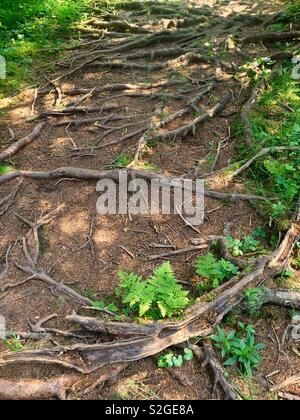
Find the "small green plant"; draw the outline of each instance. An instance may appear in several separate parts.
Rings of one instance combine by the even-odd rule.
[[[234,257],[242,256],[247,253],[256,251],[260,243],[260,242],[256,240],[250,235],[244,237],[244,239],[240,240],[241,239],[236,239],[230,236],[226,237],[227,245],[231,252]]]
[[[210,253],[206,254],[208,255],[198,257],[195,263],[196,274],[210,281],[208,287],[213,289],[219,287],[224,281],[228,280],[238,273],[239,269],[235,265],[228,261],[224,259],[218,260]]]
[[[157,364],[159,368],[174,367],[181,367],[185,361],[190,361],[194,358],[193,352],[192,350],[188,348],[184,348],[183,353],[183,354],[176,355],[172,352],[166,353],[168,354],[163,355],[158,358]]]
[[[211,336],[211,339],[215,342],[215,346],[220,349],[222,358],[229,356],[225,361],[223,366],[230,366],[237,365],[238,368],[241,375],[251,378],[253,374],[253,369],[257,367],[261,361],[261,356],[258,352],[266,347],[261,343],[255,344],[254,328],[251,325],[249,329],[243,324],[243,328],[245,331],[245,338],[243,338],[243,334],[232,331],[226,335],[223,329],[217,326],[217,334]]]
[[[254,238],[258,238],[265,239],[267,238],[267,233],[265,231],[262,227],[263,226],[258,226],[254,231],[253,229],[252,235]]]
[[[0,165],[0,175],[3,175],[10,172],[14,169],[12,166],[6,165]]]
[[[118,308],[114,303],[106,304],[102,301],[95,301],[91,303],[94,308],[106,310],[112,312],[118,312],[119,309]]]
[[[121,154],[114,160],[111,166],[111,167],[116,168],[121,168],[125,167],[130,164],[132,160],[131,157],[125,154]]]
[[[23,350],[23,346],[21,342],[18,337],[14,336],[12,338],[8,339],[4,339],[3,341],[6,346],[10,351],[15,352],[19,352]]]
[[[244,291],[244,295],[246,307],[248,312],[252,316],[256,315],[257,313],[258,308],[260,308],[262,304],[262,299],[264,291],[263,288],[249,288]]]
[[[122,299],[122,303],[127,305],[139,314],[140,317],[146,317],[154,319],[158,319],[181,314],[183,310],[189,305],[188,291],[184,290],[180,284],[178,284],[173,272],[170,262],[166,262],[155,270],[152,276],[145,280],[140,276],[134,273],[129,274],[121,271],[118,274],[121,281],[119,286],[116,290],[117,296]]]

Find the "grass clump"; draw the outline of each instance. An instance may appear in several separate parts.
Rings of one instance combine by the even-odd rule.
[[[252,148],[244,146],[242,152],[242,156],[246,161],[262,149],[271,147],[282,146],[300,147],[300,87],[298,81],[292,79],[292,65],[288,65],[274,72],[270,73],[268,77],[268,88],[262,95],[258,104],[252,114],[251,119],[255,141]],[[257,160],[247,172],[250,176],[252,186],[257,193],[267,196],[271,195],[274,200],[269,201],[264,207],[267,216],[272,218],[279,222],[288,221],[295,210],[300,192],[300,180],[299,176],[300,166],[300,155],[299,151],[290,151],[272,152]]]
[[[0,99],[14,92],[26,84],[34,81],[34,71],[49,62],[49,58],[56,56],[65,46],[66,38],[70,36],[73,32],[73,25],[82,18],[85,14],[91,1],[85,0],[1,0],[0,7],[0,54],[6,59],[7,67],[7,78],[0,81]]]

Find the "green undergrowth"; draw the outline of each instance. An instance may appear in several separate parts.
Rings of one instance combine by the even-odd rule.
[[[34,81],[34,75],[37,70],[45,66],[49,63],[49,58],[56,57],[60,53],[73,32],[72,27],[76,22],[85,17],[85,13],[89,10],[88,6],[92,3],[90,0],[1,0],[0,5],[0,54],[6,59],[7,67],[7,78],[0,81],[0,99],[13,93],[23,86]]]
[[[262,95],[257,106],[252,112],[251,119],[255,141],[253,147],[241,146],[241,156],[245,161],[249,159],[262,149],[279,146],[300,146],[300,89],[299,80],[292,80],[292,63],[287,63],[275,71],[265,71],[264,75],[267,80],[268,86],[266,90]],[[300,191],[300,180],[299,176],[300,166],[300,151],[273,152],[257,159],[247,171],[247,178],[253,188],[257,193],[274,198],[264,205],[264,211],[267,217],[275,219],[284,228],[295,210]],[[239,134],[243,134],[240,125],[236,123]]]

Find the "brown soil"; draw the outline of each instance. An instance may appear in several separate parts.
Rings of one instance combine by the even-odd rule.
[[[65,180],[59,182],[52,180],[42,181],[24,180],[11,208],[0,220],[0,254],[4,256],[9,244],[28,233],[29,228],[13,214],[19,214],[30,220],[54,209],[64,202],[65,206],[57,218],[41,230],[41,251],[40,266],[46,269],[54,268],[53,277],[69,285],[81,293],[99,300],[113,293],[119,281],[117,274],[119,269],[147,275],[159,264],[159,260],[149,261],[148,257],[158,251],[148,246],[152,243],[171,243],[178,248],[190,247],[190,239],[199,236],[177,216],[101,216],[96,214],[96,182]],[[154,358],[133,363],[121,373],[117,382],[84,396],[82,390],[99,377],[100,371],[80,377],[69,398],[78,399],[147,398],[178,399],[209,399],[211,395],[211,382],[206,369],[202,368],[197,360],[188,363],[179,371],[193,382],[191,387],[182,386],[164,370],[156,368]],[[44,170],[67,166],[101,169],[111,165],[117,157],[124,153],[133,157],[139,135],[121,145],[105,148],[94,152],[93,156],[75,157],[71,154],[72,145],[68,136],[72,137],[78,147],[90,144],[94,136],[102,132],[91,133],[86,129],[94,126],[82,126],[76,130],[50,127],[50,123],[82,117],[73,116],[48,118],[49,124],[38,139],[18,153],[12,160],[17,169]],[[281,339],[288,322],[288,315],[282,309],[266,308],[259,319],[250,320],[243,313],[239,317],[249,323],[255,323],[259,340],[266,344],[262,364],[251,381],[232,375],[233,380],[247,397],[270,399],[277,398],[276,393],[269,393],[270,382],[278,383],[300,370],[299,357],[291,350],[294,344],[288,341],[282,353],[278,351],[276,335]],[[197,161],[204,157],[228,136],[228,128],[233,126],[235,115],[227,117],[217,117],[200,126],[194,135],[156,144],[143,155],[143,163],[154,165],[160,173],[177,176],[191,172]],[[32,280],[10,291],[0,302],[0,311],[7,321],[10,330],[29,331],[28,320],[36,321],[52,313],[58,313],[58,318],[46,325],[62,329],[73,328],[65,320],[65,316],[81,307],[38,281]],[[92,88],[114,83],[136,83],[153,82],[185,76],[201,81],[216,74],[214,65],[198,64],[185,68],[171,69],[150,73],[138,71],[95,69],[86,68],[63,81],[61,88]],[[225,221],[234,222],[235,234],[248,233],[264,221],[251,204],[242,202],[222,202],[206,198],[206,211],[217,209],[208,214],[204,224],[199,227],[200,235],[222,234]],[[17,102],[9,107],[1,123],[2,137],[10,142],[8,128],[12,128],[17,139],[33,130],[34,122],[28,122],[34,91],[29,89],[20,94]],[[220,22],[211,29],[210,36],[225,36],[237,28],[223,29],[232,12],[239,14],[271,13],[277,8],[264,2],[240,1],[233,0],[214,7]],[[152,113],[158,108],[160,114],[166,115],[185,106],[184,101],[171,101],[167,103],[141,98],[125,98],[111,99],[105,103],[128,107],[127,112],[117,111],[112,113],[134,116],[128,122],[135,122],[140,114]],[[234,114],[247,97],[250,89],[224,72],[224,80],[210,96],[201,101],[201,109],[206,111],[225,93],[231,89],[235,97],[226,108],[223,114]],[[39,366],[0,368],[0,378],[45,378],[64,372]],[[193,263],[199,252],[170,258],[178,279],[189,281],[193,276]],[[221,169],[233,161],[240,141],[231,136],[226,147],[222,150],[215,169]],[[34,112],[34,116],[53,107],[56,92],[53,88],[48,94],[39,94]],[[245,186],[238,182],[226,184],[221,181],[210,186],[217,190],[246,192]],[[25,280],[25,274],[11,266],[3,285]],[[244,50],[251,57],[269,55],[273,49],[258,45]],[[94,217],[93,239],[95,258],[88,246],[79,250],[86,241]],[[7,195],[17,181],[13,181],[0,186],[1,197]],[[24,349],[43,348],[49,343],[23,342]],[[62,105],[78,101],[83,95],[71,96],[63,95]],[[246,59],[237,53],[228,59],[239,67]],[[101,96],[90,96],[81,106],[95,105]],[[12,260],[22,259],[21,247],[17,245],[12,253]],[[244,26],[243,35],[261,30],[260,26]],[[106,137],[105,143],[121,137],[122,133],[117,132]],[[169,125],[168,129],[179,128],[184,122],[180,119]],[[212,162],[208,160],[199,173],[206,173]],[[267,382],[264,376],[276,370],[280,371]],[[294,385],[285,390],[299,394],[299,386]],[[214,2],[200,1],[196,4],[210,7]],[[178,92],[178,85],[168,89],[169,94]],[[4,344],[0,344],[0,352],[8,351]],[[187,97],[194,96],[194,87]],[[156,93],[161,91],[154,89],[146,92]],[[98,116],[99,112],[83,116]],[[57,67],[58,75],[65,73]],[[135,257],[129,256],[124,247]],[[133,126],[128,132],[137,130]],[[29,244],[33,243],[29,234]]]

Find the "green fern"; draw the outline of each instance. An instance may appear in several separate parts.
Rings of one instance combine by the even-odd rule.
[[[208,255],[198,257],[195,264],[196,273],[200,276],[205,278],[205,279],[209,280],[209,287],[213,289],[219,287],[224,281],[228,280],[238,273],[238,269],[235,265],[228,261],[224,259],[218,260],[210,253],[206,254]]]
[[[134,310],[137,310],[140,317],[146,317],[154,319],[169,317],[180,314],[183,310],[189,304],[188,291],[186,291],[178,284],[173,272],[170,262],[166,262],[161,266],[154,270],[153,275],[146,280],[134,273],[129,274],[121,271],[118,274],[121,281],[119,286],[116,290],[117,296],[122,299],[122,303],[127,305]]]

